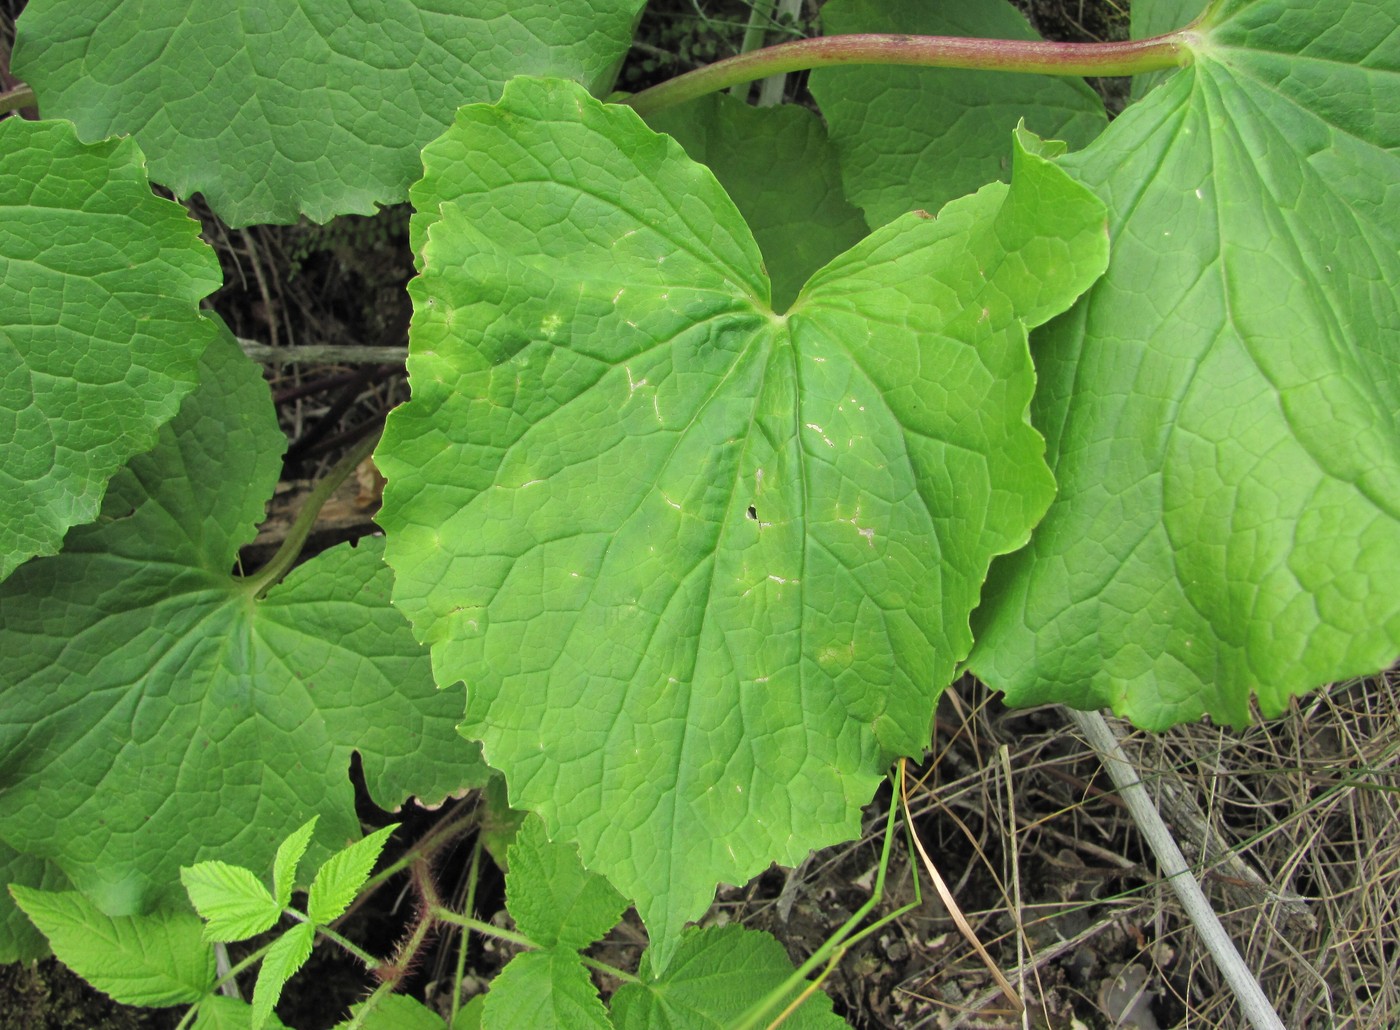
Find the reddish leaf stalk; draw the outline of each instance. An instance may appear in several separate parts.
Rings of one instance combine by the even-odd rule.
[[[624,101],[645,116],[719,90],[772,75],[820,67],[875,64],[970,69],[1071,76],[1108,76],[1140,74],[1179,66],[1191,60],[1186,35],[1181,31],[1142,40],[1093,44],[885,34],[838,35],[791,42],[748,52],[682,75],[641,92]]]

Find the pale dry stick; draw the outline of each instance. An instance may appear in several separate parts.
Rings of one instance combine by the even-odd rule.
[[[216,974],[222,980],[219,989],[222,994],[233,999],[243,1001],[235,978],[229,975],[232,968],[227,948],[227,944],[223,942],[214,942],[213,947],[216,963]]]
[[[1017,986],[1023,999],[1026,993],[1025,974],[1025,946],[1027,941],[1023,920],[1023,909],[1020,878],[1015,800],[1009,748],[1004,742],[998,748],[998,755],[1005,778],[1006,790],[1006,812],[1008,840],[1007,847],[1011,868],[1010,874],[1013,896],[1011,909],[1016,939],[1018,978]],[[1021,1013],[1023,1028],[1029,1030],[1029,1011],[1026,1007]],[[1041,995],[1043,1000],[1044,992],[1042,988]]]
[[[366,345],[306,344],[289,347],[275,346],[239,337],[238,342],[244,353],[257,362],[272,364],[310,363],[331,365],[340,364],[401,364],[405,362],[409,350],[405,347],[370,346]]]
[[[1153,804],[1135,769],[1129,762],[1114,732],[1099,713],[1066,709],[1071,719],[1096,752],[1161,867],[1163,877],[1171,884],[1180,902],[1234,993],[1242,1012],[1256,1030],[1285,1030],[1283,1023],[1221,924],[1160,814]]]
[[[957,904],[937,868],[928,855],[917,833],[913,831],[913,824],[908,805],[907,794],[902,792],[900,798],[907,826],[911,829],[910,836],[940,897],[961,934],[969,942],[1017,1013],[1024,1012],[1024,1004],[1009,981],[1004,975],[979,940]]]
[[[748,53],[761,48],[765,41],[768,25],[772,19],[772,13],[775,0],[750,0],[749,18],[740,45],[740,53]],[[731,86],[729,90],[730,95],[743,102],[747,102],[752,86],[750,81]]]
[[[786,89],[787,73],[779,73],[761,80],[759,95],[756,106],[761,107],[775,106],[781,103]],[[800,14],[802,0],[779,0],[777,13],[780,20],[785,17],[794,22]]]

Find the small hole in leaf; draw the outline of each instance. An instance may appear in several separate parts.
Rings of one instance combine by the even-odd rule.
[[[747,517],[752,520],[757,520],[756,507],[750,504],[747,509]]]

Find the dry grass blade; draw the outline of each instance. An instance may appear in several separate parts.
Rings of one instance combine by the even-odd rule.
[[[929,856],[916,830],[914,830],[906,793],[901,798],[906,823],[911,829],[911,839],[936,890],[960,932],[973,948],[996,981],[1002,992],[1017,1012],[1022,1011],[1025,1006],[1015,989],[1000,970],[996,962],[987,951],[966,919],[936,866]]]

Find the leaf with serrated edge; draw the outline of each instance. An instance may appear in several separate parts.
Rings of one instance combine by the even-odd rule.
[[[206,998],[200,1003],[191,1030],[249,1030],[252,1017],[252,1008],[247,1002],[216,993]],[[263,1030],[286,1030],[285,1025],[273,1014],[269,1014],[263,1024]]]
[[[279,907],[285,907],[289,904],[295,884],[297,868],[308,847],[318,818],[314,817],[286,838],[278,848],[274,860],[274,895]]]
[[[259,602],[231,570],[278,478],[283,441],[262,375],[225,331],[202,358],[202,384],[150,451],[113,479],[99,523],[70,531],[62,555],[30,561],[0,587],[0,655],[0,838],[16,850],[54,862],[105,911],[116,914],[146,910],[165,899],[183,903],[178,868],[214,858],[258,870],[269,869],[277,843],[316,813],[320,818],[310,851],[317,862],[360,833],[348,768],[358,750],[371,794],[387,808],[411,793],[432,796],[484,780],[477,749],[456,733],[462,694],[435,689],[427,654],[389,603],[390,570],[380,560],[381,540],[334,548],[301,565]]]
[[[481,1030],[482,1024],[482,1015],[485,1004],[486,995],[477,995],[472,998],[458,1011],[457,1018],[453,1021],[451,1030]]]
[[[509,871],[506,878],[507,907],[518,929],[538,945],[582,949],[606,934],[619,920],[629,904],[603,877],[583,869],[574,846],[549,841],[542,820],[532,815],[524,821],[509,849]]]
[[[338,852],[325,862],[318,871],[309,890],[307,914],[313,923],[324,925],[333,921],[345,911],[368,878],[388,838],[399,824],[390,824]]]
[[[720,928],[693,928],[685,932],[675,956],[662,973],[647,954],[638,973],[642,982],[622,985],[612,998],[611,1018],[616,1030],[654,1030],[660,1028],[720,1027],[733,1025],[746,1011],[784,983],[794,969],[782,945],[769,934],[733,925]],[[847,1024],[832,1012],[830,997],[817,989],[782,1024],[785,1030],[834,1030]]]
[[[522,953],[514,957],[492,982],[482,1009],[482,1030],[516,1030],[525,1026],[537,1030],[610,1030],[611,1025],[597,991],[577,952],[562,948]]]
[[[867,234],[865,219],[842,193],[839,163],[821,119],[808,109],[793,105],[757,108],[726,94],[713,94],[689,104],[659,112],[646,120],[652,128],[676,138],[692,159],[710,168],[747,222],[764,257],[765,267],[771,279],[774,311],[786,310],[812,273]]]
[[[512,804],[540,812],[552,840],[576,840],[582,861],[637,903],[660,955],[708,904],[716,881],[736,882],[858,832],[859,814],[891,757],[923,750],[936,697],[971,644],[967,621],[992,555],[1021,546],[1052,495],[1040,439],[1024,418],[1033,383],[1024,329],[1064,309],[1107,260],[1101,205],[1047,161],[1020,150],[1012,188],[997,183],[931,217],[908,215],[818,271],[786,317],[773,314],[754,239],[711,174],[624,108],[599,104],[568,83],[516,79],[499,105],[464,107],[448,136],[425,153],[426,180],[414,189],[426,248],[411,337],[412,401],[392,414],[376,458],[389,479],[383,512],[398,605],[431,648],[438,681],[470,684],[464,729],[509,780]]]
[[[351,1006],[352,1018],[337,1024],[333,1030],[350,1030],[353,1024],[361,1030],[446,1030],[446,1024],[443,1018],[412,997],[399,994],[391,994],[377,999],[375,1005],[358,1024],[353,1017],[358,1016],[367,1003],[361,1002]]]
[[[12,68],[35,89],[46,116],[71,119],[84,139],[132,134],[152,156],[152,176],[182,197],[199,191],[227,223],[293,222],[303,213],[318,222],[343,213],[373,214],[377,204],[400,202],[419,169],[418,154],[464,102],[492,100],[514,74],[549,74],[578,79],[599,92],[610,89],[615,68],[627,50],[643,0],[598,0],[560,5],[529,0],[475,0],[470,4],[399,3],[362,8],[345,0],[264,0],[252,5],[209,4],[198,0],[157,0],[135,5],[118,0],[31,0],[19,21]]]
[[[249,938],[265,931],[276,923],[281,913],[281,906],[250,870],[219,861],[208,861],[180,869],[180,879],[195,909],[206,922],[203,936],[206,941],[234,941]]]
[[[141,916],[109,917],[77,892],[49,892],[13,885],[9,888],[17,903],[47,937],[56,957],[84,979],[122,1004],[158,1007],[198,1001],[211,991],[216,977],[213,950],[201,937],[202,923],[190,913],[164,911]]]
[[[79,145],[70,123],[0,120],[0,497],[0,581],[31,556],[56,554],[68,529],[96,518],[109,478],[133,456],[150,449],[160,426],[169,421],[197,380],[196,364],[218,327],[199,313],[199,301],[219,285],[219,265],[213,252],[198,236],[199,226],[182,207],[153,195],[145,175],[143,154],[131,140]]]
[[[309,922],[293,927],[272,943],[263,957],[254,988],[250,1030],[261,1030],[279,999],[283,987],[288,979],[306,962],[314,946],[315,928]]]
[[[993,568],[971,667],[1019,705],[1058,701],[1111,709],[1150,729],[1210,716],[1236,725],[1249,720],[1253,693],[1266,716],[1280,713],[1293,695],[1322,683],[1376,671],[1400,654],[1400,424],[1400,117],[1400,9],[1393,5],[1259,1],[1216,5],[1209,25],[1190,38],[1195,60],[1124,113],[1096,145],[1064,162],[1109,203],[1115,245],[1109,271],[1073,311],[1038,335],[1034,350],[1041,379],[1032,418],[1045,433],[1060,492],[1030,547]]]
[[[864,211],[871,225],[880,225],[915,207],[932,210],[993,178],[1006,178],[1012,158],[1009,134],[1023,120],[1033,132],[1083,146],[1095,138],[1108,124],[1102,102],[1083,80],[1064,77],[873,64],[815,69],[810,83],[840,158],[847,196]],[[832,0],[821,11],[826,35],[876,32],[1030,40],[1038,38],[1022,14],[1004,0],[960,0],[956,3],[928,3],[921,0]]]

